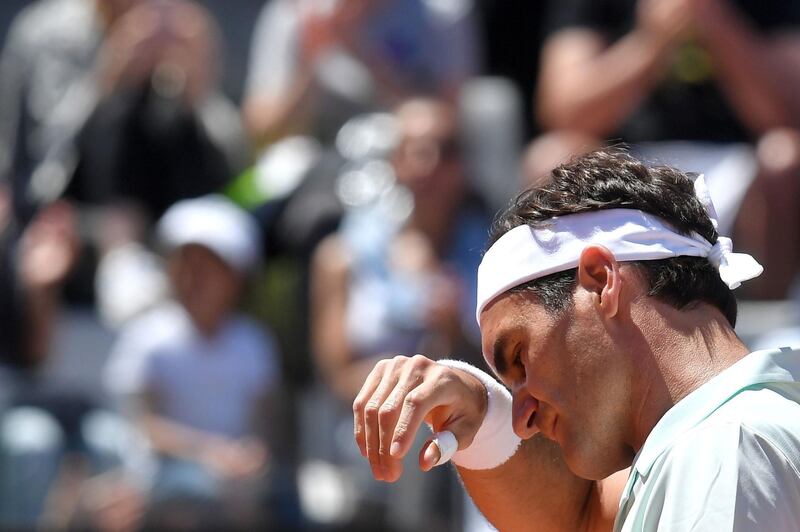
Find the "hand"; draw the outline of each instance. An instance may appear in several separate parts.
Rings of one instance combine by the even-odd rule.
[[[103,94],[107,95],[123,87],[137,87],[148,81],[160,90],[179,95],[190,105],[196,105],[213,89],[216,73],[214,63],[216,44],[213,35],[213,24],[204,10],[184,0],[172,0],[158,3],[145,3],[129,10],[113,25],[99,55],[99,70]]]
[[[486,390],[481,382],[470,374],[438,364],[420,354],[410,358],[401,356],[379,362],[367,378],[353,405],[355,439],[362,455],[369,460],[375,479],[395,482],[402,473],[402,459],[408,452],[423,421],[430,423],[436,431],[449,430],[457,437],[460,449],[468,448],[480,427],[487,408]],[[439,459],[439,449],[428,439],[419,454],[419,466],[424,471],[430,470]]]
[[[226,478],[241,478],[253,475],[263,470],[267,466],[268,452],[265,446],[256,440],[247,438],[238,440],[216,439],[209,442],[200,454],[200,461],[219,475]]]
[[[28,226],[23,234],[20,244],[19,266],[21,281],[27,289],[34,291],[54,288],[63,283],[77,260],[79,247],[74,210],[68,203],[61,201],[45,207]]]
[[[332,47],[338,45],[348,48],[353,45],[353,40],[371,8],[372,0],[330,0],[326,5],[315,0],[313,4],[308,4],[301,8],[301,18],[300,41],[301,58],[308,64],[314,63],[320,55]]]
[[[676,44],[686,37],[693,19],[693,0],[638,0],[637,10],[638,27],[664,44]]]

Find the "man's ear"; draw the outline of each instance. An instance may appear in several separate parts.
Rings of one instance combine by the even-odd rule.
[[[593,244],[586,247],[581,254],[577,271],[577,279],[580,286],[593,294],[595,302],[601,312],[608,318],[614,317],[618,313],[621,287],[621,279],[619,271],[619,265],[612,252],[602,245]]]

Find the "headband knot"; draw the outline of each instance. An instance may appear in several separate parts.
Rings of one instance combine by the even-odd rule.
[[[719,271],[720,277],[730,289],[735,289],[739,287],[742,282],[759,276],[763,271],[763,267],[751,256],[747,254],[732,252],[733,248],[732,239],[725,237],[719,237],[717,242],[711,249],[708,256],[709,262]]]

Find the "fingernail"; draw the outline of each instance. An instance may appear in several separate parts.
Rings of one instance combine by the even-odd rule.
[[[391,445],[390,450],[390,454],[394,457],[398,457],[400,453],[401,449],[400,443],[398,442],[393,442]]]
[[[436,465],[440,457],[440,453],[437,445],[431,444],[426,448],[424,455],[424,460],[431,468]]]

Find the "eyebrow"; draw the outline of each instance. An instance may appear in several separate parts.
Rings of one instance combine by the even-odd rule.
[[[507,369],[507,363],[504,355],[507,342],[506,338],[499,338],[494,342],[492,357],[496,372],[501,375],[505,373]]]

